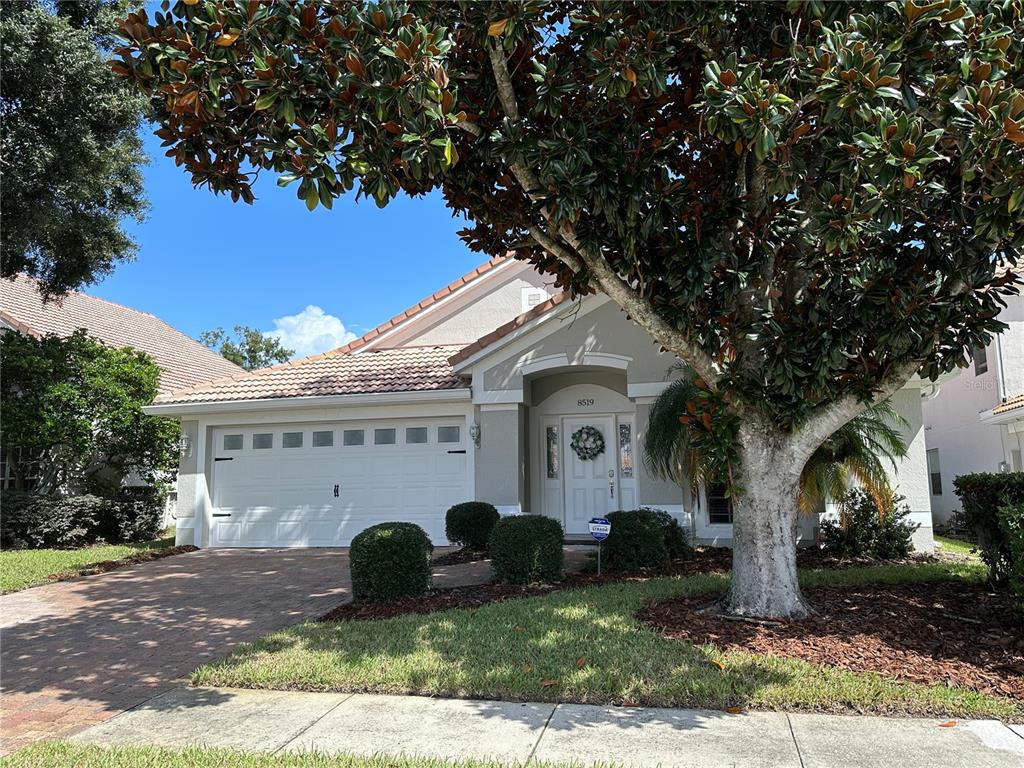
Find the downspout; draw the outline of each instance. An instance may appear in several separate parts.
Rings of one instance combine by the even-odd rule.
[[[1003,363],[1003,355],[1001,341],[1001,333],[995,336],[996,344],[998,373],[997,378],[997,390],[998,402],[1001,404],[1006,396],[1006,390],[1005,377]]]

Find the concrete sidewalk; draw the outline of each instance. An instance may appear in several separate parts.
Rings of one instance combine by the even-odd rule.
[[[569,704],[519,703],[360,694],[336,694],[191,688],[173,690],[73,737],[77,741],[107,745],[216,746],[243,750],[372,754],[414,754],[452,759],[487,758],[521,764],[529,760],[579,763],[609,762],[632,766],[684,766],[688,768],[820,768],[884,766],[954,768],[1021,768],[1024,764],[1024,726],[1008,726],[996,721],[962,721],[952,728],[939,727],[940,720],[755,712],[733,715],[717,711],[609,707]]]

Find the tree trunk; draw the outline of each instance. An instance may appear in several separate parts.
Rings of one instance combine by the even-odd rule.
[[[762,618],[803,618],[813,612],[802,597],[797,577],[796,554],[799,478],[806,459],[795,447],[791,436],[779,434],[769,428],[743,426],[740,431],[741,463],[734,481],[742,490],[733,497],[733,564],[730,588],[718,604],[718,609],[732,615]]]

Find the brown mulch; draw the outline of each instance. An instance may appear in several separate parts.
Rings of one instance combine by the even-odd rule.
[[[489,559],[488,552],[472,550],[467,548],[463,548],[434,557],[431,563],[436,566],[460,565]]]
[[[1016,624],[1008,597],[989,592],[983,584],[950,581],[915,584],[867,585],[856,587],[819,587],[805,590],[805,596],[818,614],[805,620],[756,623],[697,612],[708,604],[708,596],[671,599],[652,603],[638,612],[637,617],[670,638],[683,639],[698,644],[710,643],[724,650],[788,657],[858,672],[874,672],[900,681],[959,686],[1024,701],[1024,631]]]
[[[629,573],[603,571],[599,577],[593,569],[565,574],[563,581],[553,584],[512,585],[493,583],[433,590],[424,596],[377,603],[347,603],[330,610],[317,620],[324,622],[384,619],[406,614],[426,614],[456,608],[475,608],[505,600],[543,595],[559,591],[624,581],[639,581],[667,576],[685,576],[703,574],[725,574],[731,569],[732,549],[719,547],[700,547],[689,558],[671,562],[665,568]],[[878,561],[866,559],[840,559],[817,550],[802,550],[798,556],[798,566],[810,568],[843,568],[870,565],[879,565]],[[459,561],[446,559],[452,556],[460,556],[471,551],[459,550],[435,559],[433,565],[449,565],[486,559],[485,553],[471,553],[479,557]],[[936,559],[929,556],[916,556],[903,562],[927,562]]]
[[[52,574],[47,578],[51,582],[62,582],[85,576],[95,575],[127,567],[194,551],[198,551],[198,547],[191,545],[182,545],[156,550],[146,551],[120,559],[95,562],[77,569]]]

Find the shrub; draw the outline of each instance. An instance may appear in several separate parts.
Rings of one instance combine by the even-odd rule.
[[[495,507],[487,502],[471,501],[454,505],[446,512],[446,537],[452,542],[473,550],[481,551],[486,549],[492,530],[501,517]]]
[[[497,579],[506,583],[522,584],[538,581],[549,582],[557,580],[561,577],[563,565],[563,531],[561,525],[553,519],[537,515],[524,515],[500,519],[494,527],[489,540],[489,550]]]
[[[876,498],[862,489],[854,489],[845,493],[839,500],[839,521],[824,520],[821,527],[824,548],[839,555],[851,557],[870,557],[880,559],[896,559],[906,557],[912,549],[911,537],[919,526],[906,520],[910,512],[902,496],[891,495],[881,500],[883,506],[879,508]]]
[[[1009,558],[1007,573],[1009,586],[1014,596],[1019,613],[1024,617],[1024,503],[1001,507],[998,514],[1001,529]]]
[[[423,595],[431,588],[431,556],[433,547],[426,533],[416,524],[405,522],[385,522],[365,529],[355,536],[351,544],[349,554],[353,595],[354,600],[376,602]]]
[[[2,514],[0,518],[0,539],[4,548],[76,548],[95,542],[99,537],[99,521],[110,514],[109,508],[114,502],[92,495],[85,495],[62,497],[39,496],[21,493],[5,492],[2,498]]]
[[[955,490],[962,503],[962,516],[964,523],[976,537],[981,556],[989,570],[989,579],[993,586],[1005,584],[1008,578],[1011,560],[1008,543],[1000,525],[999,510],[1004,507],[1024,504],[1024,473],[978,473],[958,476],[954,480]]]
[[[693,549],[687,532],[677,519],[664,510],[643,507],[653,513],[663,528],[666,548],[669,559],[674,560],[686,558],[692,555]]]
[[[104,509],[98,518],[97,535],[102,540],[114,543],[148,541],[154,539],[160,531],[166,493],[161,487],[127,487],[118,489],[117,494]]]
[[[653,510],[642,508],[637,510],[611,512],[606,516],[611,525],[611,532],[602,543],[602,555],[603,565],[608,569],[614,571],[634,571],[639,569],[660,567],[666,563],[669,557],[665,541],[665,528]]]

